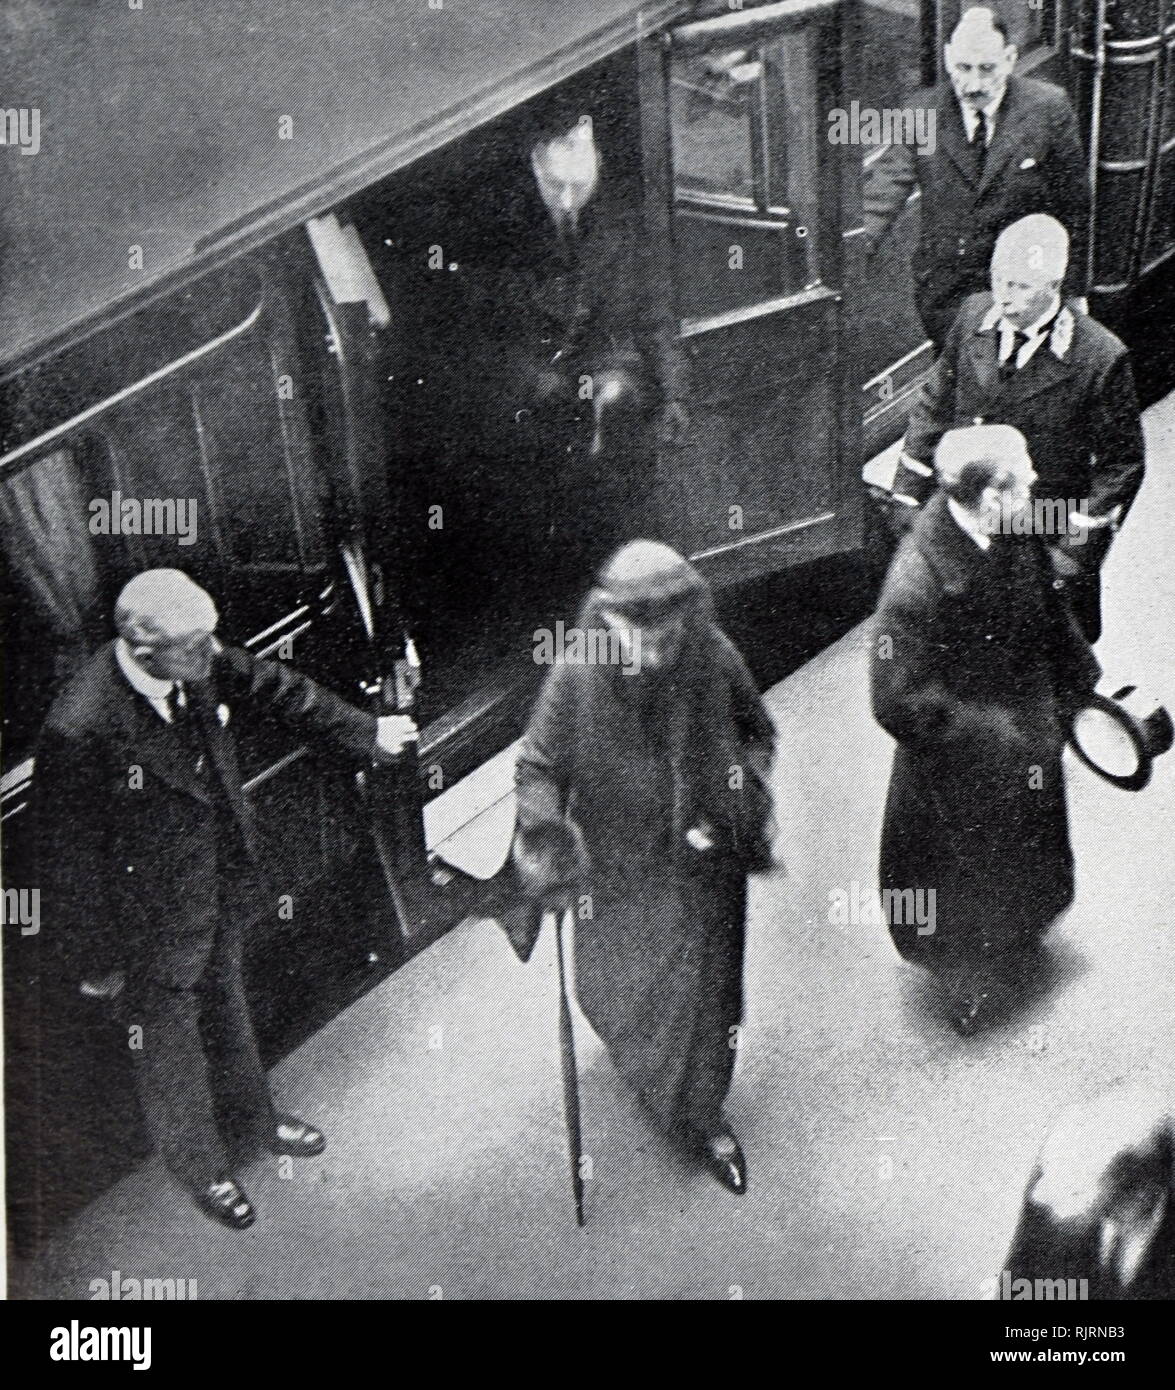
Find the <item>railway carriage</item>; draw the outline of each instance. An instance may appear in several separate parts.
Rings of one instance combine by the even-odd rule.
[[[959,0],[651,0],[500,0],[437,7],[243,0],[232,6],[107,14],[61,3],[9,33],[0,333],[0,568],[6,637],[3,686],[5,887],[35,887],[37,869],[28,826],[38,728],[60,683],[108,633],[112,597],[129,575],[154,564],[185,568],[218,598],[226,639],[296,665],[357,701],[416,712],[423,726],[418,766],[358,780],[258,732],[243,747],[247,778],[274,878],[301,908],[298,931],[262,912],[252,945],[261,1031],[278,1051],[467,911],[480,890],[437,846],[461,827],[437,805],[514,737],[539,676],[531,634],[569,616],[576,593],[553,587],[525,528],[557,504],[598,520],[602,500],[569,485],[557,458],[483,480],[480,375],[497,348],[481,308],[508,292],[502,244],[514,187],[529,178],[521,143],[532,109],[555,90],[594,122],[611,191],[640,230],[644,291],[686,367],[687,437],[651,458],[648,503],[657,528],[723,591],[859,550],[863,531],[862,462],[897,437],[930,355],[914,320],[905,256],[918,201],[867,271],[861,247],[861,184],[875,148],[828,140],[829,114],[850,104],[886,108],[932,77]],[[1175,244],[1175,7],[1163,0],[1022,0],[1013,15],[1024,69],[1069,87],[1080,111],[1094,185],[1094,310],[1122,320],[1165,276]],[[100,1021],[64,995],[53,969],[53,922],[35,936],[5,933],[8,1136],[13,1229],[26,1242],[127,1162],[129,1087]],[[195,535],[135,520],[126,500],[194,507]],[[40,149],[22,159],[16,108],[40,112]],[[96,1136],[83,1166],[67,1144],[78,1131]],[[545,229],[513,223],[514,251]]]

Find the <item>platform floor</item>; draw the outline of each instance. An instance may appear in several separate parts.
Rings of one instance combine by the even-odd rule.
[[[1013,1021],[963,1041],[937,1015],[915,970],[899,962],[882,927],[829,925],[829,891],[871,888],[891,744],[868,714],[865,630],[858,628],[769,692],[781,739],[776,784],[787,873],[752,885],[746,1036],[728,1112],[749,1156],[750,1193],[737,1200],[668,1151],[629,1101],[585,1023],[580,1021],[587,1150],[592,1160],[586,1230],[576,1230],[568,1185],[557,1065],[554,956],[549,938],[523,968],[493,923],[467,921],[345,1012],[274,1070],[278,1100],[327,1130],[328,1151],[283,1177],[271,1158],[241,1174],[260,1214],[250,1232],[229,1233],[198,1215],[155,1160],[120,1183],[60,1231],[33,1266],[11,1270],[11,1294],[86,1299],[94,1278],[196,1278],[200,1299],[221,1298],[745,1298],[975,1298],[1000,1266],[1035,1149],[1057,1111],[1119,1079],[1175,1062],[1175,856],[1175,754],[1161,761],[1150,788],[1137,795],[1114,791],[1074,762],[1068,775],[1079,878],[1077,903],[1052,935],[1051,970]],[[1148,411],[1149,478],[1106,570],[1103,665],[1175,704],[1175,470],[1175,395]]]

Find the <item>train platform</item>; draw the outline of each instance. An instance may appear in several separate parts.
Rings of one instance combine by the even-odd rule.
[[[586,1228],[575,1227],[558,1072],[555,957],[548,929],[529,965],[519,964],[495,922],[467,921],[404,966],[285,1059],[272,1073],[278,1103],[322,1125],[330,1140],[322,1158],[292,1164],[268,1157],[240,1174],[260,1214],[249,1232],[227,1232],[199,1215],[156,1160],[124,1179],[53,1236],[34,1262],[11,1268],[10,1295],[90,1299],[93,1280],[195,1279],[200,1299],[981,1298],[1000,1269],[1038,1143],[1063,1106],[1175,1059],[1175,870],[1169,832],[1175,820],[1175,757],[1162,758],[1144,792],[1117,792],[1070,758],[1067,772],[1079,888],[1074,906],[1052,932],[1046,966],[1014,1017],[967,1040],[956,1036],[868,909],[846,926],[830,921],[830,894],[870,898],[892,744],[868,712],[866,626],[858,626],[768,693],[781,741],[775,777],[784,872],[753,880],[746,982],[749,1014],[728,1114],[749,1156],[749,1193],[737,1199],[672,1153],[637,1112],[583,1018],[577,1020],[589,1174]],[[1105,571],[1103,667],[1175,706],[1175,573],[1168,548],[1175,496],[1175,394],[1147,411],[1148,478]]]

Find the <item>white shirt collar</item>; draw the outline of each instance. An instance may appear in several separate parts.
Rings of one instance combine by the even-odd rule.
[[[987,144],[989,148],[994,135],[995,119],[1006,95],[1007,89],[1006,83],[1004,89],[998,97],[984,108],[976,109],[964,103],[959,103],[964,122],[966,132],[969,140],[973,139],[978,122],[979,110],[982,110],[987,119]]]
[[[1025,340],[1018,348],[1016,366],[1021,369],[1033,356],[1047,336],[1046,329],[1050,329],[1061,308],[1060,296],[1055,294],[1044,312],[1031,325],[1019,331],[1025,335]],[[1007,361],[1011,354],[1016,328],[1001,315],[995,320],[1000,336],[998,359],[1001,364]]]
[[[134,660],[129,645],[124,638],[118,637],[116,644],[116,657],[121,670],[130,684],[136,691],[152,701],[168,699],[175,683],[169,680],[163,680],[149,674]]]
[[[992,542],[991,537],[983,532],[974,519],[955,499],[947,497],[947,508],[958,525],[974,542],[981,550],[986,551],[990,548]]]
[[[134,690],[145,698],[165,722],[172,723],[172,710],[169,704],[169,698],[177,683],[157,678],[144,671],[133,658],[129,644],[120,636],[116,642],[115,653],[118,664],[125,678]],[[186,705],[181,686],[180,695],[180,706]]]

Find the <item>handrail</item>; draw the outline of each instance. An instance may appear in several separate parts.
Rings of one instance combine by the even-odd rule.
[[[147,388],[195,363],[255,326],[265,307],[264,295],[254,309],[244,320],[206,343],[144,377],[22,445],[0,458],[0,471],[72,431]]]

